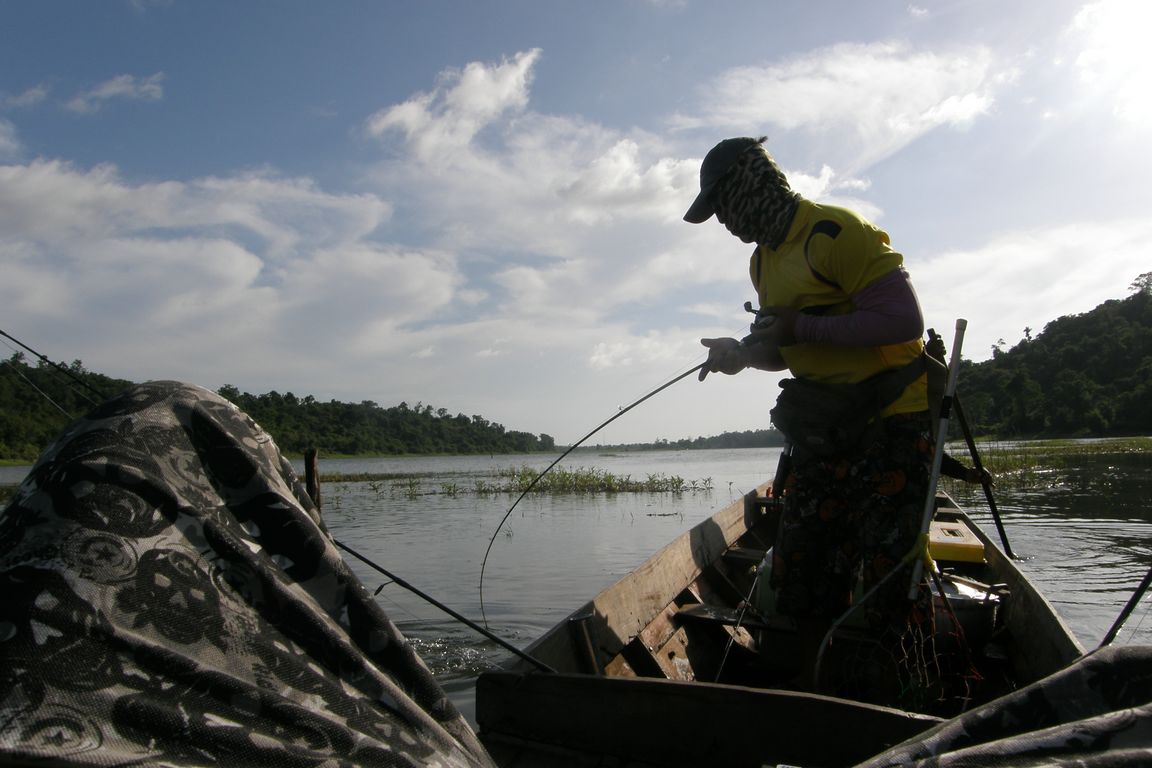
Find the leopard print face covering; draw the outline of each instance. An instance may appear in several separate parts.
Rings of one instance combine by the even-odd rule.
[[[714,205],[719,220],[736,236],[746,242],[755,242],[775,249],[784,241],[801,196],[792,190],[783,172],[767,152],[760,146],[749,149],[741,155],[726,178],[716,187]]]

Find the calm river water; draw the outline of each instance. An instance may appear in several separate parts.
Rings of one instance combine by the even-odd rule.
[[[494,541],[484,573],[483,609],[490,631],[522,647],[685,530],[773,476],[779,453],[778,448],[609,454],[578,453],[565,459],[564,469],[592,468],[641,480],[652,474],[674,475],[712,490],[680,493],[565,496],[529,495],[517,506]],[[1011,490],[1004,481],[996,499],[1009,540],[1022,568],[1052,602],[1086,648],[1097,646],[1152,563],[1152,456],[1136,454],[1102,458],[1088,455],[1076,469],[1038,473],[1028,490]],[[324,489],[325,516],[334,536],[467,617],[481,620],[480,573],[486,546],[515,496],[474,494],[477,481],[490,481],[495,469],[528,466],[543,470],[554,456],[517,456],[395,459],[321,462],[321,471],[384,472],[420,476],[377,483],[329,484]],[[472,718],[474,678],[481,670],[506,662],[509,653],[396,586],[388,584],[378,594],[383,606],[411,639],[456,702]],[[1145,598],[1115,642],[1152,644],[1152,597]],[[955,484],[947,487],[995,540],[997,534],[980,488]],[[353,565],[372,591],[386,580],[355,561]]]
[[[652,474],[674,475],[711,489],[686,492],[527,496],[496,535],[485,570],[481,611],[480,576],[484,551],[515,496],[476,493],[477,483],[491,483],[497,470],[527,466],[541,471],[555,458],[550,455],[321,460],[321,473],[390,473],[395,479],[355,483],[327,482],[323,489],[324,516],[334,537],[466,616],[487,622],[489,630],[521,648],[688,528],[773,476],[779,452],[777,448],[623,453],[578,452],[564,460],[563,469],[592,468],[641,480]],[[1051,601],[1087,649],[1097,646],[1152,563],[1152,454],[1088,457],[1075,469],[1040,473],[1025,491],[1003,482],[996,501],[1021,568]],[[477,673],[508,661],[509,653],[394,584],[386,584],[376,598],[414,645],[470,720],[474,711],[472,686]],[[1115,642],[1152,644],[1152,597],[1146,596]],[[948,485],[949,490],[995,540],[996,532],[978,486]],[[351,557],[350,564],[372,592],[387,580]],[[0,484],[19,482],[23,470],[0,467]]]

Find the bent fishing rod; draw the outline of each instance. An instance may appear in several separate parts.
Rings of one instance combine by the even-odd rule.
[[[482,618],[486,627],[487,622],[484,604],[483,587],[486,563],[497,535],[518,504],[539,482],[547,473],[588,439],[620,417],[642,403],[676,383],[692,374],[702,370],[709,364],[705,361],[668,381],[627,406],[622,408],[567,449],[532,480],[516,499],[499,522],[488,543],[482,562],[479,581],[480,605]]]

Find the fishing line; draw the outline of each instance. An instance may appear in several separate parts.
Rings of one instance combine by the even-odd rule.
[[[97,405],[107,397],[88,382],[84,380],[66,367],[53,361],[4,331],[0,328],[0,336],[9,339],[36,357],[41,361],[53,367],[75,382],[79,384],[95,395],[100,400],[94,400],[83,393],[78,393],[93,406]]]
[[[48,401],[52,405],[63,414],[65,418],[70,419],[74,418],[65,408],[55,401],[52,397],[42,390],[23,373],[16,365],[10,365],[14,371],[25,383]],[[4,363],[11,363],[7,360],[3,360]]]
[[[487,623],[484,601],[483,587],[486,563],[497,535],[518,504],[538,483],[549,471],[592,436],[632,409],[681,380],[705,368],[706,361],[676,376],[615,413],[567,449],[532,480],[520,494],[499,522],[488,543],[482,562],[479,580],[480,606],[483,621],[486,627]]]
[[[1144,631],[1146,622],[1152,612],[1152,606],[1143,612],[1140,618],[1135,625],[1130,628],[1130,633],[1128,638],[1125,643],[1130,645],[1136,642],[1136,640]]]
[[[1102,648],[1112,643],[1128,619],[1152,584],[1152,568],[1150,568],[1118,617],[1104,637],[1098,647]]]
[[[758,567],[747,595],[743,601],[736,621],[733,630],[730,634],[713,682],[719,683],[723,670],[737,634],[741,628],[746,615],[751,608],[751,601],[763,572],[763,567]]]
[[[338,547],[385,576],[399,586],[406,589],[435,607],[496,643],[502,647],[534,665],[542,671],[554,673],[556,670],[518,648],[447,606],[398,576],[384,568],[338,540],[333,539],[333,543]]]

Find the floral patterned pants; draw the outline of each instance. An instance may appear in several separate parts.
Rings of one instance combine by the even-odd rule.
[[[777,592],[777,611],[786,615],[835,619],[851,605],[854,586],[860,571],[865,592],[895,569],[917,540],[929,482],[932,447],[928,412],[893,415],[882,422],[879,436],[854,453],[827,459],[812,459],[795,464],[785,487],[783,519],[774,549],[772,583]],[[895,623],[906,619],[911,606],[907,599],[912,571],[908,568],[906,576],[897,575],[887,581],[868,610],[874,619],[878,612]]]

